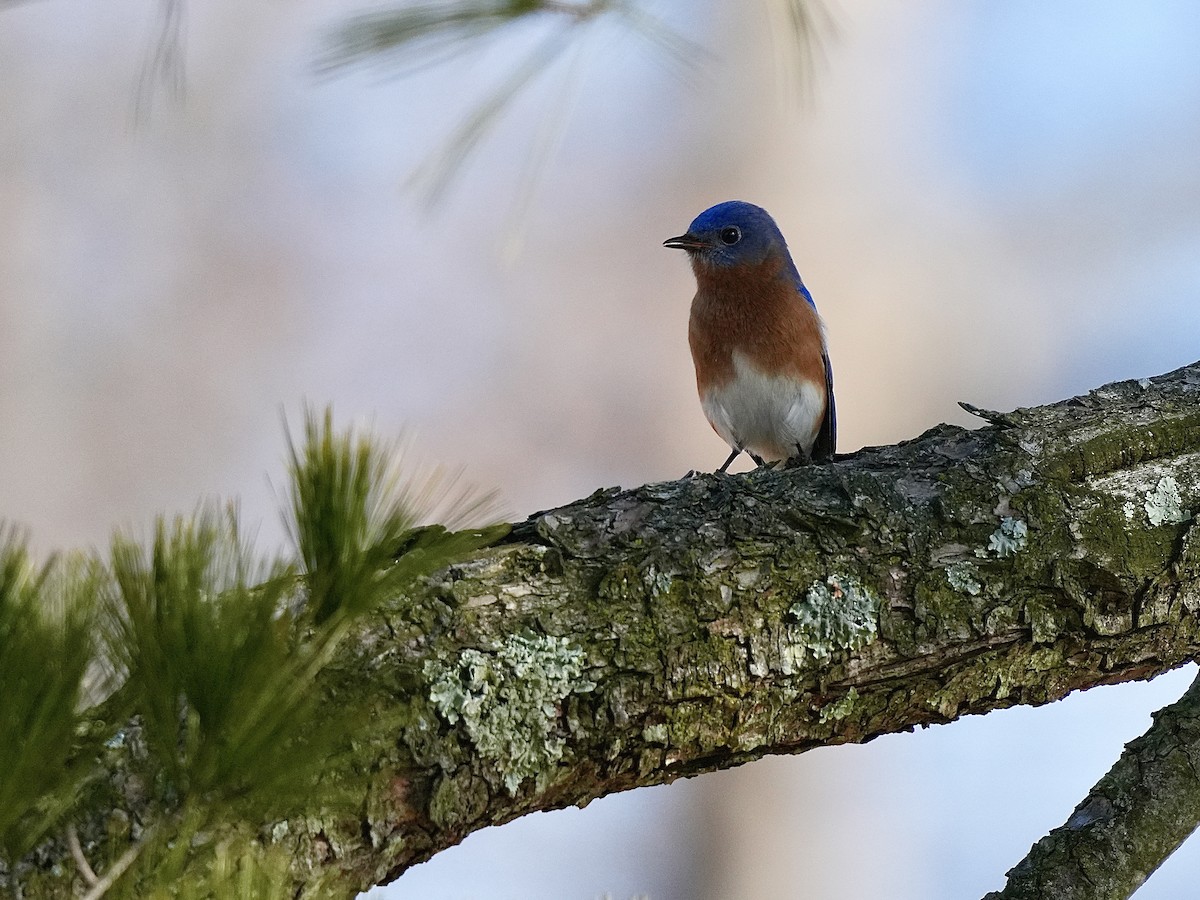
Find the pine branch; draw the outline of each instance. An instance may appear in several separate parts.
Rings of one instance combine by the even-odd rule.
[[[943,425],[901,445],[866,449],[830,465],[729,476],[707,475],[625,491],[611,489],[516,525],[503,541],[437,573],[348,641],[317,683],[323,708],[366,710],[349,752],[329,760],[323,779],[358,799],[349,807],[306,810],[306,816],[264,826],[258,837],[292,856],[295,884],[305,896],[343,896],[387,880],[477,830],[533,811],[583,804],[605,794],[746,763],[763,755],[855,741],[1017,704],[1047,704],[1077,689],[1153,676],[1200,656],[1200,534],[1190,511],[1200,507],[1200,370],[1200,363],[1155,379],[1114,384],[1051,406],[1017,410],[977,432]],[[115,787],[122,814],[137,822],[139,797]],[[106,761],[114,786],[122,783],[119,751]],[[79,825],[81,837],[102,832],[101,817]],[[216,824],[207,835],[215,845],[224,838]]]

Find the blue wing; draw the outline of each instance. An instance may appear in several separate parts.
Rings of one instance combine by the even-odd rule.
[[[810,292],[800,277],[793,263],[788,259],[794,284],[801,295],[814,310],[816,309],[816,304]]]
[[[833,459],[836,449],[836,414],[834,398],[832,367],[827,353],[824,353],[823,360],[825,370],[826,392],[826,404],[825,413],[815,442],[813,446],[811,456],[815,461],[827,461]]]
[[[811,455],[814,460],[821,461],[833,460],[836,449],[836,414],[834,398],[832,367],[827,353],[823,353],[822,358],[825,372],[826,402],[825,412]],[[803,282],[789,257],[794,282],[800,294],[815,311],[816,306],[811,294]]]

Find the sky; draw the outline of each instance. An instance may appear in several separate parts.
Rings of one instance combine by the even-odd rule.
[[[405,75],[393,64],[322,75],[315,64],[324,38],[357,4],[214,0],[185,6],[182,93],[143,77],[157,42],[157,7],[145,0],[34,0],[0,6],[0,458],[0,517],[28,526],[36,548],[103,547],[116,527],[144,534],[157,513],[191,512],[200,500],[237,497],[266,550],[284,542],[277,512],[286,429],[308,401],[404,446],[414,473],[439,467],[496,496],[503,515],[516,519],[617,483],[629,487],[719,465],[727,453],[700,413],[685,338],[692,279],[684,259],[660,246],[709,204],[737,197],[764,205],[778,220],[827,326],[838,391],[840,450],[906,439],[944,420],[971,425],[956,400],[998,410],[1052,401],[1116,380],[1155,375],[1200,358],[1200,62],[1200,8],[1191,2],[826,3],[798,62],[775,0],[649,0],[643,5],[689,45],[681,60],[621,21],[599,22],[516,98],[432,205],[418,179],[462,122],[541,38],[545,25],[521,26],[452,62]],[[1060,822],[1157,708],[1182,693],[1190,672],[1150,683],[1102,689],[1038,710],[1012,710],[939,728],[762,763],[492,828],[411,872],[372,898],[625,898],[962,897],[992,891],[1038,836]],[[1200,852],[1186,846],[1137,896],[1175,898],[1200,876]]]

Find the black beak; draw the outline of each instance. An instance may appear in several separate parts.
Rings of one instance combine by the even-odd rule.
[[[709,248],[709,244],[689,232],[682,235],[670,238],[663,242],[663,246],[668,248],[695,251]]]

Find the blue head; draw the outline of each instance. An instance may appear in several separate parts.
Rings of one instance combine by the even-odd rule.
[[[791,258],[784,238],[772,217],[761,207],[742,201],[727,201],[711,207],[695,218],[685,234],[666,240],[664,247],[686,250],[694,264],[728,268],[761,263],[774,253],[782,258],[786,272],[809,301],[812,301]]]

